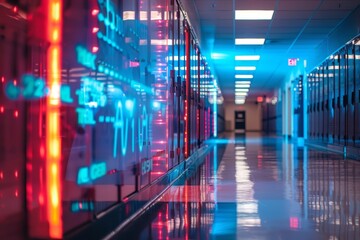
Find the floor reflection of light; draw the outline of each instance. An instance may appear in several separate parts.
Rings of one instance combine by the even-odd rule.
[[[237,216],[237,227],[254,227],[261,226],[261,220],[258,215],[258,202],[254,198],[254,192],[253,188],[254,184],[250,179],[250,169],[248,163],[246,162],[247,158],[245,155],[246,154],[246,150],[245,146],[235,146],[235,170],[236,190],[237,210],[236,208]]]

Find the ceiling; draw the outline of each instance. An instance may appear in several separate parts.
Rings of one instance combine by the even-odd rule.
[[[279,87],[292,68],[288,66],[288,58],[296,58],[301,63],[313,56],[315,48],[360,4],[360,0],[192,0],[200,22],[202,34],[202,44],[209,52],[213,56],[212,61],[218,80],[218,84],[226,101],[234,102],[235,96],[234,92],[235,80],[235,74],[254,74],[252,81],[247,101],[253,101],[257,96],[272,95],[275,88]],[[235,10],[274,10],[273,20],[234,20]],[[265,38],[265,44],[260,46],[249,45],[241,46],[234,44],[236,38]],[[260,61],[235,61],[235,55],[244,55],[247,54],[256,54],[261,56]],[[235,71],[235,66],[256,66],[256,71]]]

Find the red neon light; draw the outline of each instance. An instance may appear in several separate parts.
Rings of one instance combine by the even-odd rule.
[[[1,82],[4,83],[5,79],[3,75],[1,78]]]
[[[61,54],[62,18],[61,10],[62,8],[62,0],[49,0],[47,7],[48,14],[47,23],[47,37],[50,44],[47,54],[47,60],[48,72],[47,81],[50,88],[50,93],[47,98],[46,113],[47,111],[46,122],[46,177],[47,189],[46,194],[47,214],[49,225],[49,236],[52,238],[62,238],[61,199],[61,190],[60,167],[61,155],[60,151],[61,147],[60,132],[60,119],[59,115],[60,99],[61,58]]]
[[[3,113],[4,111],[4,107],[2,107],[4,106],[0,107],[0,112]]]
[[[290,228],[294,229],[298,229],[299,227],[299,219],[296,217],[290,217]]]
[[[264,99],[262,98],[264,97],[259,96],[258,98],[257,96],[257,101],[258,103],[262,103]]]
[[[99,10],[97,9],[93,9],[91,13],[93,15],[91,16],[96,16],[99,12]]]
[[[95,47],[92,47],[92,52],[94,53],[98,52],[99,48],[97,46],[93,46]]]
[[[19,115],[18,111],[15,111],[14,114],[14,115],[16,119]]]

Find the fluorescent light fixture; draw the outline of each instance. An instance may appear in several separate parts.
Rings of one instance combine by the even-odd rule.
[[[273,16],[274,11],[272,10],[235,10],[235,20],[271,20]]]
[[[250,90],[247,88],[237,88],[236,87],[235,92],[247,92]]]
[[[239,100],[241,101],[235,100],[235,104],[244,104],[245,102],[245,100]]]
[[[235,70],[244,71],[249,71],[256,70],[256,67],[254,66],[235,66]]]
[[[226,54],[220,53],[212,53],[211,56],[212,59],[217,60],[225,59],[227,57]]]
[[[246,84],[248,85],[235,85],[236,88],[250,88],[250,84]]]
[[[239,96],[235,95],[235,100],[245,100],[246,98],[246,96]]]
[[[249,74],[251,75],[247,74],[249,75],[244,74],[246,75],[242,74],[237,74],[236,73],[235,78],[240,79],[252,79],[253,77],[253,75]]]
[[[235,96],[246,96],[249,94],[246,92],[235,92]]]
[[[235,81],[235,84],[239,85],[244,84],[251,84],[251,81]]]
[[[260,60],[260,56],[258,55],[237,55],[239,56],[235,56],[235,60],[239,60],[240,61],[244,60],[255,61]]]
[[[235,40],[235,44],[238,45],[263,45],[265,42],[265,38],[236,38]]]

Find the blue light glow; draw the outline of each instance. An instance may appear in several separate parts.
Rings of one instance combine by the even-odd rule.
[[[216,89],[217,91],[216,86],[213,94],[214,94],[213,106],[214,122],[214,137],[217,137],[217,93]]]
[[[107,170],[106,164],[105,162],[102,162],[98,163],[93,163],[93,164],[89,166],[81,167],[78,172],[77,183],[79,185],[91,183],[91,181],[98,179],[106,175],[106,168]]]

